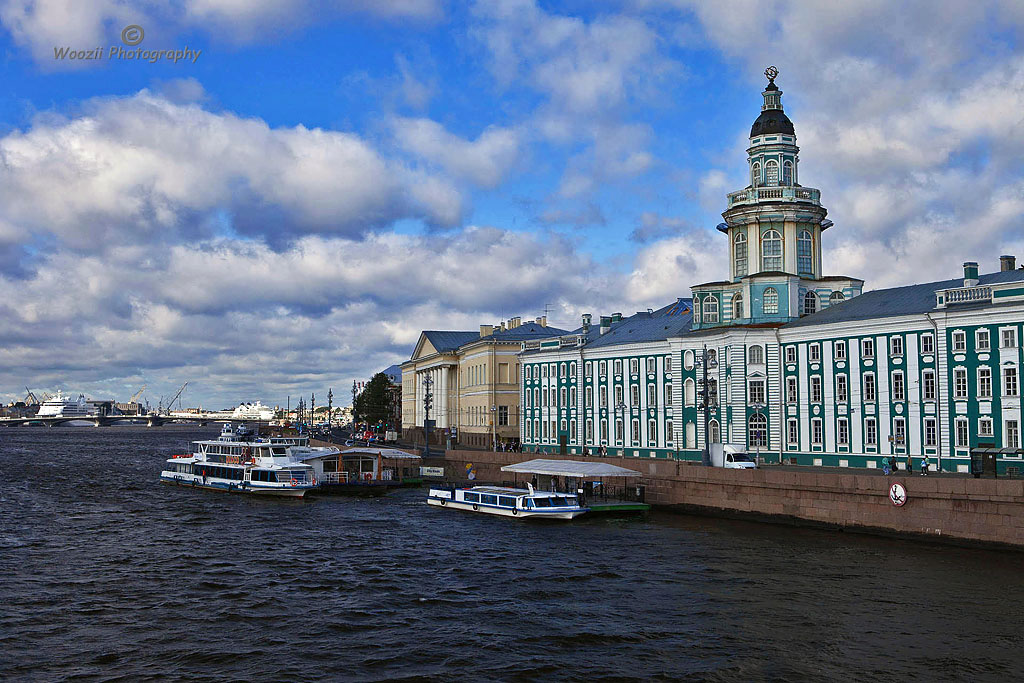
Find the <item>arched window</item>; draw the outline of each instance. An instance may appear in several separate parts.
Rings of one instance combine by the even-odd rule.
[[[793,186],[793,162],[788,160],[784,162],[783,169],[783,185],[788,186]]]
[[[738,278],[747,274],[747,268],[748,248],[746,235],[741,232],[737,232],[734,242],[734,265],[735,274]]]
[[[743,299],[742,294],[738,293],[734,295],[732,300],[733,312],[732,316],[734,320],[744,318],[743,309]]]
[[[813,274],[813,241],[810,231],[804,230],[799,233],[797,241],[797,260],[798,274]]]
[[[685,442],[686,448],[696,448],[696,425],[692,422],[687,422],[685,429]]]
[[[782,235],[776,230],[772,229],[765,232],[762,237],[762,271],[782,271],[783,249]]]
[[[765,289],[763,294],[762,309],[764,314],[777,314],[779,311],[779,296],[777,290],[771,287]]]
[[[709,423],[709,443],[721,443],[720,428],[719,422],[713,418]]]
[[[754,345],[749,348],[748,355],[748,362],[751,364],[764,364],[764,356],[763,347],[759,345]]]
[[[748,424],[749,425],[748,436],[748,446],[765,448],[768,445],[767,440],[767,419],[762,413],[756,413],[750,417]]]
[[[695,406],[696,402],[695,382],[692,378],[688,378],[684,383],[684,405],[690,407]]]
[[[814,314],[817,310],[818,300],[817,294],[813,291],[808,291],[804,297],[804,315]]]
[[[705,323],[717,323],[719,319],[718,310],[718,299],[712,295],[708,295],[704,300],[703,305],[704,312],[702,321]]]
[[[778,185],[779,175],[778,163],[773,160],[768,160],[765,165],[765,170],[766,174],[765,185],[768,187],[773,187]]]
[[[842,291],[833,291],[829,298],[829,304],[832,305],[839,303],[845,300],[845,297]]]
[[[761,167],[759,162],[753,162],[751,169],[751,186],[757,188],[761,183]]]
[[[701,319],[701,313],[700,298],[694,298],[693,303],[693,321],[698,323]]]

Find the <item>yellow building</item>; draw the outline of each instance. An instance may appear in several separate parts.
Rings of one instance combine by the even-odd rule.
[[[425,402],[428,390],[432,399],[428,418],[434,422],[430,442],[444,444],[450,434],[453,444],[490,448],[495,441],[518,441],[520,408],[518,355],[524,341],[564,334],[566,331],[547,326],[545,317],[523,323],[518,316],[496,326],[481,325],[479,331],[423,331],[409,360],[402,364],[402,426],[404,438],[422,442],[424,422],[427,418]]]

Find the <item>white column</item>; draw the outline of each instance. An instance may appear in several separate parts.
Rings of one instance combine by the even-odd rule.
[[[440,369],[440,399],[439,403],[441,408],[439,415],[438,428],[444,428],[448,426],[448,416],[450,408],[448,402],[448,388],[447,384],[448,378],[448,367],[445,366]]]

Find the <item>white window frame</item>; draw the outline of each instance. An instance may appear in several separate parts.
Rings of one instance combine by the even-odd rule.
[[[987,351],[991,350],[991,338],[990,331],[986,328],[980,328],[975,331],[976,340],[975,349],[977,351]]]
[[[962,330],[955,330],[952,334],[952,352],[957,353],[966,353],[966,332]]]
[[[934,354],[934,335],[931,333],[926,333],[921,335],[921,350],[922,354]]]
[[[847,355],[846,352],[847,348],[845,340],[837,340],[834,344],[834,355],[836,360],[846,360]]]

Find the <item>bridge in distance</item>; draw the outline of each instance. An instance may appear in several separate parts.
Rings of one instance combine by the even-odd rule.
[[[212,421],[223,422],[244,422],[244,420],[210,416],[193,415],[189,416],[163,415],[97,415],[95,416],[40,417],[8,418],[0,418],[0,426],[44,425],[50,427],[65,424],[72,421],[83,422],[89,422],[96,426],[106,426],[121,423],[130,423],[144,424],[149,427],[161,426],[168,422],[189,422],[204,425]]]

